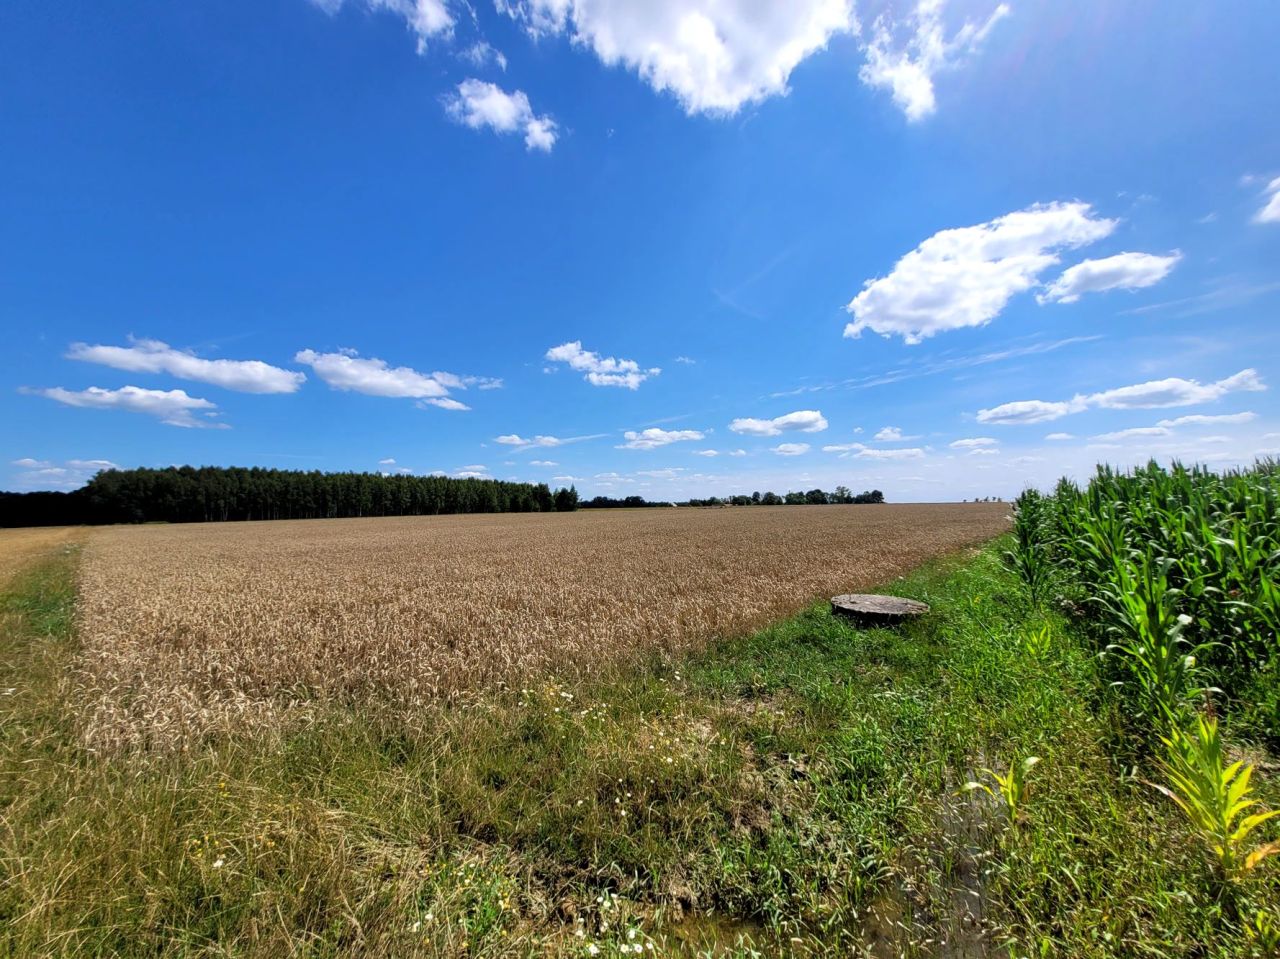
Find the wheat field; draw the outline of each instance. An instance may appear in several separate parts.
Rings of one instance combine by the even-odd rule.
[[[88,741],[99,747],[187,743],[210,732],[281,730],[335,704],[375,704],[411,721],[427,703],[479,701],[476,694],[550,675],[564,681],[599,676],[647,657],[676,655],[794,613],[820,597],[883,584],[930,558],[986,540],[1007,527],[1007,506],[1000,504],[656,510],[131,527],[98,530],[88,538],[80,588],[79,623],[82,648],[72,688]]]

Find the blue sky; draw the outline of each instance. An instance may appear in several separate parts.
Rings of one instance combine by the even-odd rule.
[[[1105,461],[1126,465],[1153,455],[1228,465],[1279,451],[1280,131],[1280,5],[932,0],[901,2],[677,0],[200,0],[101,4],[11,0],[0,14],[0,308],[8,346],[0,355],[0,485],[12,489],[75,487],[101,465],[207,464],[476,474],[577,485],[582,492],[667,498],[767,489],[877,487],[897,501],[1005,495]]]

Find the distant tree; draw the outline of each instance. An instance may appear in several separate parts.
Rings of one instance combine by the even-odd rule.
[[[816,488],[809,491],[805,494],[805,502],[811,505],[826,505],[829,501],[828,494],[820,489]]]
[[[788,491],[783,498],[786,505],[803,505],[806,501],[805,493],[793,491]]]
[[[562,488],[557,490],[554,495],[554,504],[556,512],[564,512],[577,511],[579,504],[579,497],[575,486],[572,485],[568,488]]]
[[[764,493],[761,501],[762,505],[773,506],[780,505],[783,503],[783,499],[777,494],[769,490],[768,492]]]
[[[853,502],[853,496],[851,491],[847,486],[838,485],[831,497],[831,502],[841,504],[848,504]]]
[[[762,499],[760,491],[754,491],[751,497],[753,504],[760,504]]]

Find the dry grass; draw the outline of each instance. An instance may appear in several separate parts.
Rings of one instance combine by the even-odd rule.
[[[597,677],[646,657],[685,653],[716,637],[738,635],[797,611],[819,597],[883,583],[936,555],[990,538],[1006,527],[1007,506],[974,504],[864,507],[756,508],[386,519],[108,529],[92,536],[84,565],[80,614],[81,657],[76,680],[88,738],[95,745],[184,742],[211,731],[280,727],[333,703],[378,703],[407,719],[426,704],[549,674],[565,678]]]
[[[57,550],[72,546],[84,538],[87,531],[82,527],[50,527],[46,528],[12,529],[0,529],[0,587],[4,586],[16,574]]]

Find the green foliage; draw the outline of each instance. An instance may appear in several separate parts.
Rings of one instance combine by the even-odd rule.
[[[1187,729],[1175,728],[1164,740],[1168,756],[1159,764],[1169,785],[1156,787],[1175,802],[1188,818],[1208,849],[1221,878],[1230,883],[1238,882],[1267,857],[1280,851],[1280,841],[1251,846],[1254,834],[1264,823],[1280,814],[1280,810],[1263,811],[1251,787],[1253,767],[1240,760],[1229,763],[1225,757],[1216,719],[1201,716]]]
[[[200,522],[508,512],[550,511],[555,507],[548,485],[464,477],[308,472],[257,468],[184,466],[161,469],[106,470],[97,474],[84,488],[66,493],[0,493],[0,526],[29,526],[159,522]]]
[[[987,782],[979,781],[970,781],[964,786],[965,791],[982,790],[992,797],[1001,801],[1008,818],[1009,824],[1016,829],[1018,825],[1023,803],[1029,793],[1028,774],[1033,767],[1040,762],[1040,757],[1030,756],[1017,763],[1011,763],[1007,772],[1003,774],[988,767],[982,770],[983,774],[990,779],[994,786]]]
[[[1047,502],[1037,490],[1027,489],[1016,500],[1014,506],[1014,545],[1004,553],[1005,562],[1018,576],[1028,589],[1033,605],[1039,606],[1045,598],[1051,582],[1052,569],[1050,556]]]
[[[1149,465],[1125,474],[1102,466],[1084,490],[1065,480],[1059,483],[1043,510],[1044,525],[1024,524],[1063,573],[1067,589],[1099,615],[1115,675],[1138,712],[1138,728],[1163,730],[1169,713],[1178,711],[1199,685],[1210,686],[1224,699],[1229,715],[1242,714],[1274,743],[1280,743],[1280,716],[1274,708],[1259,715],[1256,702],[1276,700],[1259,682],[1273,686],[1280,671],[1280,594],[1275,575],[1280,566],[1280,469],[1274,461],[1261,461],[1251,469],[1217,474],[1199,467]],[[1017,553],[1022,543],[1024,525],[1019,517]]]

